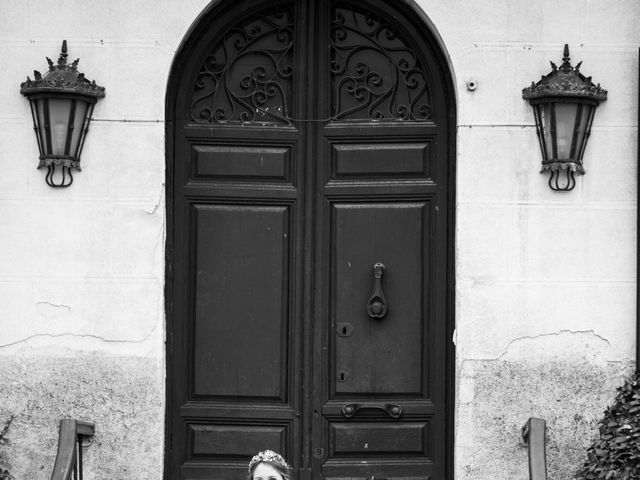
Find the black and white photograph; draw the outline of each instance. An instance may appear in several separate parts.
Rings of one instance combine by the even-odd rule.
[[[638,183],[640,112],[640,0],[0,0],[0,48],[5,68],[0,81],[0,480],[640,480],[640,295],[638,291]]]

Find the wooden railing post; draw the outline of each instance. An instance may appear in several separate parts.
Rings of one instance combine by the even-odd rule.
[[[528,419],[522,430],[522,435],[524,440],[528,445],[529,470],[530,480],[547,480],[546,453],[546,422],[542,419],[532,417]]]
[[[83,475],[82,460],[82,454],[83,440],[87,437],[94,436],[94,424],[73,419],[63,419],[60,422],[57,454],[51,478],[51,480],[68,480],[72,477],[77,480],[82,480]]]

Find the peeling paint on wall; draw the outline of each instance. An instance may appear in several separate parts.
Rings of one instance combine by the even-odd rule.
[[[28,346],[36,341],[59,339],[94,340],[100,343],[123,345],[132,345],[145,343],[153,334],[155,330],[155,328],[144,337],[145,338],[130,340],[123,339],[121,340],[106,338],[98,335],[86,334],[77,334],[68,332],[57,334],[41,333],[37,333],[10,343],[0,344],[0,350],[12,348],[10,347]]]
[[[159,188],[158,197],[154,204],[149,208],[150,207],[145,207],[145,212],[150,215],[154,215],[160,205],[163,205],[164,201],[165,194],[165,190],[164,188],[165,186],[164,181]]]
[[[506,356],[510,353],[513,355],[514,350],[519,350],[526,349],[533,350],[535,347],[538,340],[546,341],[550,337],[556,337],[566,335],[573,335],[577,336],[582,335],[600,340],[609,347],[611,342],[599,335],[593,330],[582,330],[580,331],[564,330],[559,331],[550,333],[542,333],[537,335],[520,337],[514,339],[509,342],[506,348],[496,359],[496,361]],[[540,355],[538,351],[536,355]]]
[[[49,316],[62,314],[71,311],[71,306],[55,304],[50,302],[44,301],[40,301],[36,304],[38,312],[42,315],[49,317]]]

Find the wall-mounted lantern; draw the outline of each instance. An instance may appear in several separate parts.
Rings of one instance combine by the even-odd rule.
[[[64,39],[60,56],[56,65],[47,57],[50,70],[44,75],[34,70],[34,81],[27,77],[27,81],[21,84],[21,93],[29,99],[39,149],[40,159],[38,168],[47,167],[46,183],[53,187],[67,187],[73,182],[72,169],[80,171],[80,157],[95,103],[105,95],[105,89],[88,80],[77,69],[78,59],[67,65],[67,45]]]
[[[585,173],[582,160],[596,109],[600,102],[607,100],[607,91],[591,82],[591,77],[586,77],[579,72],[581,62],[574,67],[570,65],[569,48],[565,43],[563,62],[559,68],[551,61],[552,71],[541,79],[538,83],[532,82],[531,86],[523,89],[523,98],[529,101],[532,106],[543,159],[541,172],[550,171],[549,185],[553,190],[570,191],[575,187],[575,172],[581,175]]]

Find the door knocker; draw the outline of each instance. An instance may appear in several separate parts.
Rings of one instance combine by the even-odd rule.
[[[384,264],[378,262],[373,265],[374,283],[372,294],[367,304],[367,311],[370,317],[376,319],[382,319],[387,313],[388,309],[386,299],[382,290],[381,283],[385,268]]]

